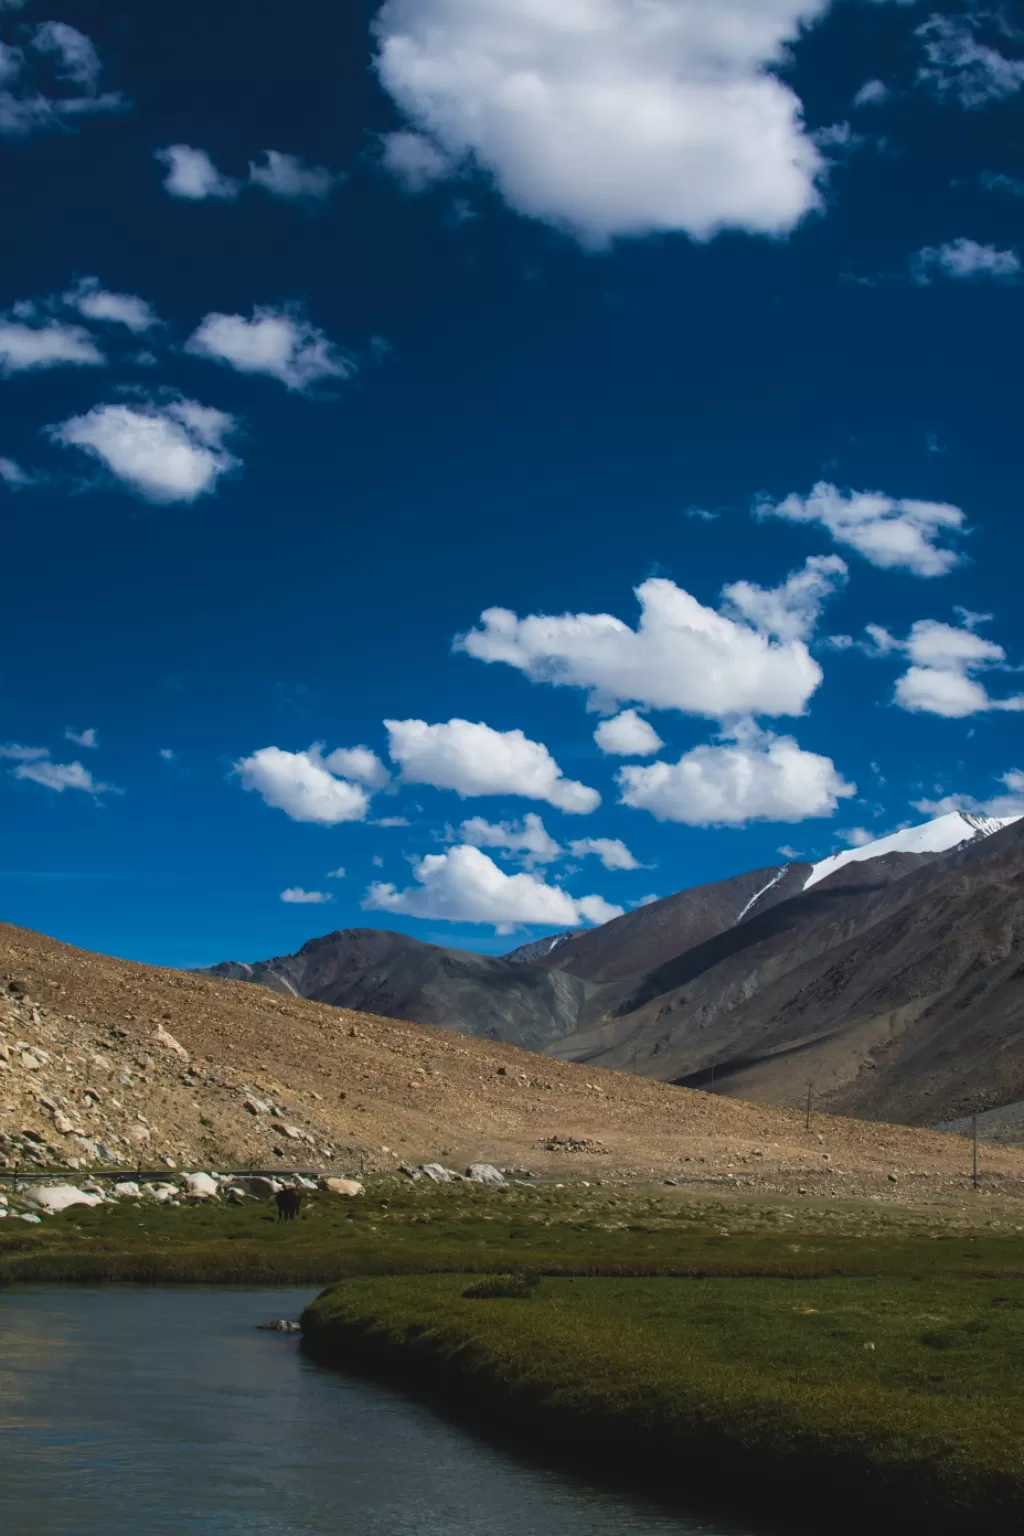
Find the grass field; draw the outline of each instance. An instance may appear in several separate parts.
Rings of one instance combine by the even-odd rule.
[[[766,1511],[782,1511],[784,1530],[905,1532],[922,1522],[929,1536],[1007,1536],[1024,1524],[1024,1220],[1009,1200],[941,1210],[609,1190],[518,1186],[504,1192],[464,1184],[437,1188],[382,1177],[358,1200],[316,1196],[295,1224],[279,1224],[265,1205],[162,1207],[144,1201],[73,1210],[32,1227],[11,1218],[0,1223],[0,1284],[22,1281],[138,1281],[150,1283],[339,1283],[307,1314],[307,1346],[324,1360],[383,1371],[443,1393],[447,1406],[528,1436],[693,1504],[702,1495],[716,1511],[738,1500],[761,1522]],[[540,1276],[539,1285],[480,1284],[480,1277],[528,1270]]]

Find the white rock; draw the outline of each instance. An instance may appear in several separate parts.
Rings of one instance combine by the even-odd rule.
[[[33,1224],[41,1224],[41,1217],[33,1213],[24,1212],[17,1215],[16,1219],[20,1219]]]
[[[421,1172],[435,1183],[448,1183],[453,1181],[448,1171],[441,1165],[437,1163],[421,1164]]]
[[[28,1070],[38,1070],[42,1068],[43,1063],[36,1055],[29,1051],[23,1051],[20,1059],[22,1067]]]
[[[142,1197],[142,1192],[137,1182],[128,1180],[116,1183],[113,1188],[113,1194],[119,1197],[128,1197],[137,1199]]]
[[[153,1035],[154,1040],[160,1045],[183,1059],[188,1060],[188,1052],[163,1026],[158,1026]]]
[[[249,1096],[244,1099],[242,1108],[253,1115],[270,1114],[270,1107],[262,1101],[254,1097]]]
[[[218,1182],[208,1174],[203,1172],[198,1172],[186,1176],[185,1183],[185,1193],[192,1198],[208,1198],[216,1196],[218,1192]]]
[[[72,1134],[75,1129],[74,1123],[65,1115],[60,1110],[56,1110],[53,1115],[54,1127],[59,1134],[66,1135]]]
[[[44,1210],[50,1213],[60,1212],[77,1205],[96,1206],[104,1203],[101,1195],[93,1194],[76,1187],[68,1185],[31,1186],[24,1191],[25,1198],[32,1200]]]
[[[320,1188],[330,1193],[345,1197],[355,1197],[363,1195],[364,1191],[363,1185],[359,1181],[341,1178],[326,1177],[320,1180]]]
[[[478,1182],[492,1187],[501,1188],[505,1187],[506,1181],[500,1171],[492,1165],[484,1163],[476,1163],[467,1168],[467,1176],[471,1182]]]
[[[303,1132],[296,1126],[278,1122],[273,1126],[274,1130],[292,1140],[303,1140]]]
[[[257,1176],[239,1178],[232,1180],[232,1186],[240,1189],[247,1195],[260,1199],[271,1200],[282,1186],[278,1181],[272,1178]]]

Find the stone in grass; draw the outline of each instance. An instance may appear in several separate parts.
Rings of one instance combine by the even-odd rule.
[[[506,1180],[499,1170],[492,1165],[485,1163],[473,1163],[466,1171],[467,1178],[472,1182],[480,1183],[495,1188],[506,1188]]]
[[[450,1172],[438,1163],[421,1164],[421,1170],[424,1175],[435,1183],[443,1184],[452,1182],[452,1176]]]
[[[185,1186],[185,1192],[191,1199],[205,1199],[216,1197],[218,1193],[218,1185],[216,1180],[209,1174],[202,1172],[186,1175]]]
[[[57,1213],[77,1205],[96,1206],[104,1203],[101,1195],[91,1193],[70,1185],[31,1186],[24,1191],[24,1196],[49,1213]]]
[[[320,1179],[320,1188],[327,1192],[343,1197],[352,1198],[363,1195],[364,1191],[363,1185],[358,1180],[330,1177]]]

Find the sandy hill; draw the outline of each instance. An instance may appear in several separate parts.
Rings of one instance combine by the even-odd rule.
[[[81,951],[29,931],[0,923],[0,1161],[58,1161],[92,1165],[378,1169],[436,1158],[456,1167],[478,1159],[554,1177],[724,1179],[771,1188],[900,1196],[963,1188],[970,1150],[961,1138],[816,1115],[807,1131],[802,1113],[762,1107],[610,1071],[547,1059],[513,1047],[280,995],[257,986],[149,967]],[[993,1147],[984,1160],[988,1173],[1024,1191],[1024,1153]]]

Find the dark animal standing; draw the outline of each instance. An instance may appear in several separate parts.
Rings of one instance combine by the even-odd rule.
[[[287,1188],[277,1192],[276,1199],[279,1220],[291,1221],[297,1218],[300,1212],[303,1197],[301,1191],[293,1188]]]

